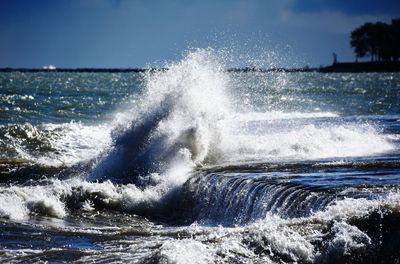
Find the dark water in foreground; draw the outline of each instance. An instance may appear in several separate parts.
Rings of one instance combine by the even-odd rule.
[[[169,71],[149,74],[129,73],[0,73],[0,261],[5,262],[118,262],[125,261],[141,263],[282,263],[286,262],[317,263],[400,263],[400,77],[399,73],[337,74],[303,73],[226,73],[208,51],[198,51],[172,66]]]

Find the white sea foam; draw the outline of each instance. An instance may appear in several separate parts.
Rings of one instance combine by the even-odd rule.
[[[12,145],[12,147],[18,154],[19,158],[33,161],[41,164],[53,166],[65,165],[69,166],[77,162],[89,160],[97,156],[111,145],[111,132],[115,125],[111,124],[87,125],[77,122],[70,122],[62,124],[53,124],[33,125],[29,124],[8,126],[8,132],[5,135],[9,140],[8,144]],[[46,152],[39,152],[36,150],[42,148],[39,146],[33,149],[31,145],[46,145]],[[12,129],[20,129],[19,135],[13,135]],[[4,125],[1,129],[7,129]]]
[[[329,242],[327,250],[326,255],[332,254],[341,256],[344,255],[350,255],[352,250],[357,250],[362,249],[371,244],[371,238],[366,234],[356,227],[351,225],[344,222],[335,222],[332,228],[332,232],[334,235]]]
[[[203,244],[200,242],[190,239],[183,239],[175,241],[171,240],[166,242],[161,246],[160,251],[160,257],[161,261],[165,260],[167,264],[168,263],[175,263],[180,264],[189,263],[204,264],[213,262],[215,257],[209,249],[207,245]]]
[[[250,261],[262,259],[268,263],[276,255],[292,261],[311,261],[320,256],[313,242],[326,235],[322,232],[330,225],[331,234],[327,246],[326,254],[337,252],[341,254],[346,254],[351,251],[363,249],[371,243],[370,238],[356,227],[349,224],[349,220],[362,219],[377,211],[387,210],[398,213],[400,209],[400,193],[391,193],[378,199],[348,198],[334,202],[323,211],[316,212],[308,217],[285,219],[275,215],[267,214],[264,219],[243,226],[233,227],[208,227],[194,224],[185,231],[193,234],[193,238],[167,240],[159,250],[159,257],[178,263],[191,262],[194,256],[197,263],[205,263],[225,255],[224,260],[241,256]],[[144,203],[148,206],[159,199],[162,194],[157,192],[159,187],[148,188],[144,191],[137,188],[133,185],[116,185],[108,181],[101,183],[93,183],[75,179],[61,181],[53,180],[47,185],[2,187],[0,191],[0,215],[14,220],[24,220],[32,214],[46,215],[63,218],[68,212],[64,202],[71,199],[77,204],[81,205],[82,210],[87,210],[88,206],[101,203],[103,207],[112,209],[129,211]],[[260,256],[254,252],[254,247],[261,248],[266,255]],[[81,196],[86,199],[79,200]]]
[[[241,226],[231,227],[211,227],[195,224],[183,228],[190,236],[182,239],[176,238],[168,238],[161,240],[162,244],[156,253],[160,260],[177,263],[207,263],[213,261],[228,263],[230,258],[246,261],[262,261],[266,263],[274,263],[274,258],[281,258],[296,262],[308,262],[329,257],[329,254],[345,255],[358,250],[362,250],[372,243],[370,237],[355,226],[350,224],[350,220],[364,219],[374,212],[400,212],[400,193],[391,193],[378,199],[348,198],[334,202],[324,210],[315,213],[307,217],[285,219],[273,214],[267,214],[264,218],[252,223]],[[134,210],[141,205],[151,206],[151,202],[157,202],[163,193],[157,193],[159,187],[148,188],[144,191],[131,184],[125,185],[117,185],[108,181],[101,183],[88,182],[77,179],[50,181],[48,185],[36,186],[14,186],[0,189],[0,215],[14,220],[24,220],[32,214],[45,215],[62,218],[69,212],[64,203],[71,199],[84,210],[100,202],[105,208],[127,211]],[[326,247],[322,253],[317,250],[315,242],[324,239]]]
[[[21,220],[27,217],[29,213],[28,209],[25,205],[23,198],[17,195],[13,192],[6,192],[6,190],[2,188],[1,190],[0,197],[0,217],[4,217],[9,218],[13,220]]]
[[[265,218],[244,226],[232,227],[207,227],[196,223],[185,229],[194,238],[181,240],[175,239],[164,242],[167,249],[173,248],[176,252],[202,252],[202,256],[212,256],[214,261],[224,263],[229,263],[230,258],[247,262],[275,263],[274,258],[285,259],[291,262],[304,262],[323,261],[332,256],[340,256],[347,255],[360,250],[365,250],[372,242],[371,238],[355,226],[350,224],[348,220],[363,219],[375,211],[388,210],[398,213],[400,209],[399,205],[400,199],[399,193],[391,193],[386,197],[374,200],[348,198],[334,203],[325,210],[306,217],[287,219],[281,218],[276,215],[267,214]],[[325,248],[320,252],[316,242],[324,240]],[[174,259],[175,254],[167,251],[166,255],[170,254],[170,260]],[[260,254],[255,254],[255,247]],[[191,247],[192,243],[196,246]]]
[[[236,121],[248,122],[251,121],[271,121],[275,120],[296,119],[310,119],[314,118],[333,117],[338,117],[339,115],[335,113],[331,112],[311,112],[307,113],[299,112],[291,112],[273,111],[268,112],[254,112],[240,113],[236,113],[233,119]]]
[[[61,193],[52,189],[57,187],[55,184],[50,186],[32,186],[22,187],[14,186],[0,189],[0,216],[15,220],[21,220],[26,219],[29,215],[34,213],[56,217],[64,217],[66,214],[64,203],[60,199]]]
[[[45,129],[54,130],[52,131],[59,130],[61,135],[51,142],[53,148],[54,148],[62,155],[57,155],[55,159],[51,157],[42,159],[38,157],[38,162],[49,164],[52,160],[63,164],[70,165],[80,161],[88,160],[97,156],[108,147],[110,146],[111,142],[111,135],[110,137],[111,129],[115,126],[107,126],[106,124],[89,126],[91,125],[84,125],[80,123],[73,122],[60,125],[47,125]]]
[[[325,158],[366,156],[393,150],[395,147],[386,136],[379,134],[371,125],[340,125],[321,127],[311,124],[300,127],[268,131],[268,128],[263,128],[261,133],[253,134],[254,132],[246,134],[240,133],[232,134],[222,137],[218,147],[221,149],[225,159],[232,161],[243,159],[244,160],[250,160],[271,159],[275,160],[290,159],[316,159]],[[369,145],[364,143],[369,141]]]

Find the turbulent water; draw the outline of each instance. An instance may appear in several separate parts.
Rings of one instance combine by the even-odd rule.
[[[182,61],[168,65],[168,70],[148,73],[63,73],[53,72],[31,73],[12,72],[0,74],[0,262],[67,262],[206,263],[400,263],[400,73],[345,73],[337,74],[261,72],[228,72],[223,60],[211,50],[198,50],[188,54]]]

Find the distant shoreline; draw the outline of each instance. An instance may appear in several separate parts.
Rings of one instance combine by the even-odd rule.
[[[342,62],[340,63],[336,63],[329,66],[316,68],[307,67],[299,68],[285,68],[281,67],[264,69],[266,68],[247,67],[239,68],[228,68],[226,72],[319,72],[324,73],[347,72],[351,73],[366,72],[400,72],[400,62]],[[169,70],[166,68],[56,68],[52,69],[44,68],[16,68],[6,67],[4,68],[0,68],[0,72],[75,72],[98,73],[104,72],[115,73],[134,72],[139,73],[161,71]]]
[[[400,62],[344,62],[340,63],[335,63],[330,66],[320,68],[319,71],[328,73],[331,72],[356,72],[354,73],[361,72],[400,72]]]

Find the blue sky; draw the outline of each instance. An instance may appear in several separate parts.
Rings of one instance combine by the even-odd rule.
[[[375,0],[371,1],[351,0],[227,0],[105,0],[0,0],[0,67],[40,67],[51,64],[61,67],[133,67],[156,66],[165,61],[171,61],[179,59],[184,51],[197,47],[230,48],[234,57],[247,55],[259,60],[271,60],[264,65],[271,63],[287,67],[308,65],[315,66],[331,64],[333,52],[337,52],[339,61],[354,60],[353,53],[349,45],[349,35],[352,29],[368,21],[389,21],[393,18],[400,16],[400,0]]]

